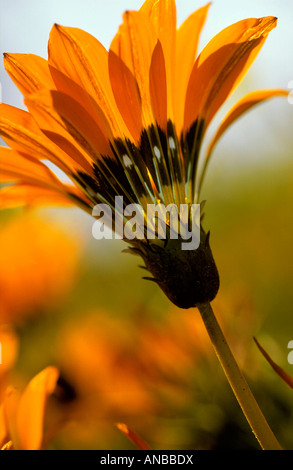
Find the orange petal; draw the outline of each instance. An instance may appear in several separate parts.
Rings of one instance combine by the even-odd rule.
[[[131,71],[117,54],[112,50],[109,51],[109,74],[112,88],[118,108],[129,130],[135,141],[139,141],[142,129],[141,102],[137,83]]]
[[[157,4],[157,0],[145,0],[141,7],[139,11],[140,11],[144,14],[148,16],[150,16],[153,8],[155,4],[156,2]]]
[[[108,67],[108,53],[98,40],[88,33],[79,29],[66,27],[55,25],[51,30],[49,42],[49,64],[57,69],[66,75],[77,84],[81,86],[95,100],[98,105],[105,113],[105,120],[102,124],[106,127],[110,124],[114,137],[124,136],[131,137],[127,128],[121,117],[114,98],[109,78]]]
[[[49,64],[49,67],[56,89],[61,92],[69,96],[83,106],[88,113],[91,117],[97,124],[99,128],[103,127],[105,135],[107,135],[108,139],[113,139],[113,135],[110,124],[109,124],[104,112],[101,108],[96,102],[87,92],[84,88],[72,80],[59,70]]]
[[[62,118],[54,108],[54,105],[51,92],[47,90],[42,90],[26,98],[25,103],[34,119],[44,134],[66,153],[68,162],[72,161],[77,170],[82,170],[91,173],[91,162],[94,157],[84,150],[70,134],[66,125]],[[72,132],[76,132],[77,138],[78,140],[78,129],[71,128]],[[82,136],[79,134],[80,141],[82,141]],[[82,143],[86,145],[86,141]]]
[[[28,153],[38,159],[48,159],[58,166],[67,174],[72,172],[74,167],[69,157],[59,150],[40,130],[36,124],[32,116],[27,112],[9,105],[2,103],[0,106],[0,134],[7,143],[16,151]]]
[[[288,374],[279,366],[273,361],[269,355],[260,344],[256,338],[253,339],[256,343],[259,349],[268,362],[274,370],[290,388],[293,388],[293,377]]]
[[[184,108],[186,91],[192,68],[196,58],[200,35],[205,22],[210,5],[210,3],[205,6],[200,8],[188,17],[177,30],[176,41],[175,82],[173,103],[174,109],[174,117],[178,135],[180,135],[183,124]]]
[[[41,162],[25,154],[22,155],[7,147],[0,147],[0,181],[3,182],[22,181],[28,183],[42,184],[53,187],[60,187],[61,183],[51,171]]]
[[[28,112],[24,110],[20,109],[4,103],[0,103],[0,124],[8,122],[16,122],[19,129],[23,129],[23,133],[27,129],[35,133],[39,133],[38,127]]]
[[[160,0],[145,6],[145,9],[140,10],[147,12],[152,24],[153,24],[155,29],[157,38],[161,42],[165,60],[165,66],[168,88],[167,87],[168,118],[173,120],[173,101],[175,81],[175,68],[176,70],[175,62],[176,40],[176,7],[175,0]]]
[[[100,95],[100,81],[103,86],[111,85],[107,82],[107,51],[104,47],[98,40],[88,33],[77,28],[67,27],[55,24],[51,30],[48,47],[49,59],[49,64],[65,74],[78,84],[82,86],[91,96]]]
[[[36,55],[30,54],[10,54],[6,53],[4,56],[4,62],[6,70],[24,96],[43,88],[54,89],[54,84],[48,66],[48,62],[44,59]]]
[[[117,423],[116,425],[119,430],[140,450],[152,450],[150,446],[134,431],[127,426],[126,424],[122,423]]]
[[[72,202],[69,197],[63,194],[41,186],[37,186],[22,184],[18,184],[14,185],[10,185],[0,189],[0,209],[8,209],[26,206],[65,206],[72,205]],[[74,192],[70,187],[70,192]]]
[[[112,152],[108,139],[107,139],[95,120],[94,121],[84,108],[76,101],[66,94],[56,91],[50,91],[51,99],[51,105],[62,119],[65,124],[68,131],[79,145],[96,160],[100,154],[110,156]]]
[[[12,368],[16,361],[18,352],[19,340],[18,336],[12,328],[6,324],[1,323],[0,328],[0,341],[1,361],[2,359],[0,370],[0,403],[2,400],[2,396],[5,390],[2,388],[6,386],[7,374],[9,374]],[[2,441],[0,436],[0,446]],[[1,435],[1,424],[0,425],[0,433]],[[1,316],[1,322],[3,319]],[[1,313],[1,307],[0,310]],[[0,421],[1,422],[1,417]]]
[[[6,390],[3,402],[2,408],[3,430],[6,434],[6,439],[10,438],[12,440],[14,448],[18,448],[19,441],[18,436],[16,421],[17,417],[17,412],[20,399],[20,392],[12,387],[8,387]],[[4,441],[1,445],[5,444]]]
[[[155,32],[150,21],[142,14],[138,11],[126,11],[123,16],[123,23],[119,28],[118,32],[112,41],[110,49],[123,61],[133,74],[138,86],[141,103],[143,126],[146,128],[154,123],[154,119],[151,104],[149,84],[149,72],[153,51],[157,42]]]
[[[4,405],[2,402],[0,405],[0,446],[1,450],[6,450],[2,448],[4,447],[7,442],[9,438],[9,432],[7,426],[4,409]]]
[[[1,447],[1,450],[10,450],[14,449],[12,441],[11,440],[7,442]]]
[[[207,125],[213,117],[219,108],[239,83],[244,76],[259,52],[268,34],[276,25],[276,18],[272,17],[266,17],[259,19],[249,19],[241,21],[225,29],[212,39],[200,55],[193,68],[187,89],[185,105],[184,130],[187,131],[196,119],[204,119]]]
[[[20,448],[23,450],[37,450],[41,448],[42,443],[44,419],[46,403],[49,396],[54,392],[59,375],[59,371],[54,367],[47,367],[33,378],[29,383],[22,394],[20,400],[17,415],[17,427],[20,444]]]
[[[149,75],[150,83],[150,94],[152,107],[155,120],[162,130],[167,131],[167,86],[165,64],[164,56],[162,47],[160,42],[158,41],[153,53],[151,62]]]
[[[235,122],[242,115],[256,105],[270,98],[277,96],[288,96],[288,91],[280,89],[275,89],[271,90],[261,90],[252,92],[248,94],[238,101],[226,116],[223,120],[215,136],[210,144],[207,154],[207,159],[209,158],[217,142],[229,126]]]

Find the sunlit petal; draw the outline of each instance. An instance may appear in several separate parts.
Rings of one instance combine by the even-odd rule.
[[[35,207],[36,206],[72,206],[73,202],[69,197],[65,195],[41,186],[28,185],[24,184],[17,184],[4,187],[0,189],[0,209],[9,208],[9,209],[18,207],[27,206]],[[77,197],[75,201],[78,201]]]
[[[98,40],[88,33],[77,28],[71,28],[55,25],[51,31],[49,43],[49,64],[61,71],[79,85],[84,88],[87,92],[105,112],[105,120],[104,125],[110,124],[114,136],[122,135],[129,136],[126,126],[120,115],[113,95],[108,72],[108,53]]]
[[[59,371],[54,367],[47,367],[30,381],[21,396],[17,413],[17,426],[20,444],[20,448],[23,450],[36,450],[41,448],[43,435],[44,418],[46,402],[49,396],[54,392],[59,375]]]
[[[243,20],[225,29],[213,38],[210,42],[203,50],[193,68],[190,78],[186,96],[184,127],[186,132],[196,119],[204,120],[207,126],[219,108],[239,83],[246,73],[262,47],[268,34],[276,25],[276,18],[272,17]]]
[[[54,84],[49,70],[48,63],[46,60],[36,55],[30,54],[6,54],[4,56],[5,69],[23,94],[25,96],[43,88],[54,89]]]
[[[204,166],[200,176],[199,187],[199,192],[200,192],[206,170],[208,164],[215,146],[221,137],[228,128],[239,118],[245,113],[258,104],[268,99],[273,97],[280,96],[287,97],[289,93],[285,90],[279,89],[272,90],[261,90],[249,93],[236,103],[224,118],[211,142],[210,143],[205,156]]]
[[[180,135],[183,126],[184,108],[186,91],[192,68],[196,58],[201,31],[202,31],[210,5],[210,3],[205,6],[197,10],[186,19],[178,29],[176,37],[176,53],[175,76],[174,96],[173,100],[174,112],[174,117],[177,131]]]

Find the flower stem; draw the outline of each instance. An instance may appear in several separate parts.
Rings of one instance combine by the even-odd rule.
[[[211,306],[209,302],[198,304],[197,307],[201,315],[207,331],[211,340],[219,360],[225,373],[230,385],[249,424],[259,443],[263,450],[282,450],[282,449],[261,411],[244,377],[241,372],[225,338],[220,326],[215,316]]]

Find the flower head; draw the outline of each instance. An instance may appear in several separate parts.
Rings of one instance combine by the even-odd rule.
[[[177,29],[175,0],[146,0],[139,11],[125,11],[122,23],[108,51],[91,35],[79,29],[54,25],[50,34],[48,60],[32,55],[5,54],[5,68],[24,95],[28,112],[3,104],[0,109],[0,134],[12,148],[0,148],[1,182],[15,183],[1,189],[0,206],[41,203],[74,203],[90,213],[97,204],[104,203],[114,210],[124,229],[128,227],[126,215],[115,208],[115,196],[123,196],[123,206],[136,205],[143,215],[142,229],[143,237],[128,239],[131,252],[142,256],[148,270],[153,274],[152,278],[176,305],[187,308],[201,302],[213,300],[219,288],[219,277],[209,245],[209,238],[198,222],[200,241],[197,249],[186,251],[181,250],[182,233],[174,240],[170,218],[166,218],[167,232],[163,241],[159,234],[160,216],[150,218],[147,214],[147,205],[174,206],[178,211],[182,204],[188,208],[183,225],[188,235],[192,236],[193,204],[200,202],[200,191],[206,166],[215,143],[230,124],[252,106],[272,96],[286,93],[281,90],[259,91],[242,99],[223,121],[208,151],[202,173],[198,173],[198,160],[206,130],[218,110],[240,82],[260,50],[268,34],[276,25],[276,18],[272,17],[246,19],[228,27],[216,35],[198,55],[197,51],[200,34],[208,12],[209,4],[196,11]],[[55,164],[70,178],[71,184],[62,183],[45,163],[46,159]],[[151,223],[154,236],[150,241],[146,235],[146,226]],[[177,228],[183,221],[180,213],[177,217]]]

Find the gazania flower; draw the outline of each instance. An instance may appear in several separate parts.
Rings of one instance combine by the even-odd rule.
[[[159,233],[159,217],[146,221],[147,206],[151,204],[168,206],[172,204],[178,211],[182,204],[187,205],[188,213],[183,225],[188,235],[194,215],[193,204],[200,202],[200,191],[206,166],[216,142],[230,124],[254,105],[272,96],[286,94],[280,90],[258,91],[243,98],[231,111],[222,123],[206,154],[203,171],[199,173],[198,162],[204,136],[214,116],[242,79],[263,45],[269,32],[276,26],[276,18],[272,17],[246,19],[228,27],[216,35],[198,55],[197,51],[200,34],[209,8],[209,4],[197,10],[177,29],[175,0],[146,0],[139,11],[126,11],[123,17],[123,22],[107,51],[97,39],[79,29],[54,25],[50,35],[48,61],[38,56],[19,54],[5,54],[6,69],[23,94],[28,112],[2,104],[0,110],[0,134],[11,148],[0,148],[1,182],[14,184],[6,185],[0,191],[0,206],[7,207],[28,204],[75,204],[90,213],[97,204],[105,203],[114,210],[116,196],[123,196],[123,207],[133,203],[140,208],[144,218],[141,239],[128,237],[131,252],[142,256],[146,266],[165,293],[179,307],[187,308],[213,299],[218,291],[219,278],[210,248],[208,235],[200,227],[200,244],[196,250],[181,250],[182,233],[176,238],[172,237],[171,217],[167,218],[167,232],[164,240]],[[71,179],[71,184],[60,181],[46,164],[48,160],[59,167]],[[147,222],[152,222],[154,238],[148,239],[145,235]],[[116,209],[116,216],[126,228],[128,221],[122,212]]]

